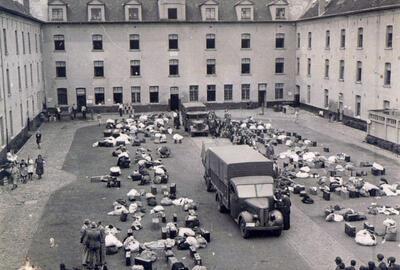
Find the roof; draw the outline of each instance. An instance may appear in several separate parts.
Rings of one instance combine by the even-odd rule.
[[[0,11],[2,10],[8,12],[8,13],[23,17],[37,22],[41,22],[41,21],[33,17],[29,12],[29,1],[24,0],[24,5],[18,2],[11,0],[0,0]]]
[[[210,147],[209,149],[217,156],[227,164],[250,163],[266,162],[270,162],[270,160],[249,146],[245,145],[233,145],[229,146],[222,146]]]
[[[100,0],[105,6],[105,14],[106,22],[120,22],[125,21],[124,6],[130,2],[130,0]],[[87,7],[88,3],[94,0],[63,0],[67,6],[68,22],[87,22]],[[236,16],[235,5],[239,2],[236,0],[217,0],[218,5],[219,21],[238,21]],[[135,2],[140,3],[142,8],[142,21],[149,22],[159,21],[158,6],[158,0],[136,0]],[[200,6],[208,1],[202,0],[186,0],[186,22],[197,22],[202,21]],[[254,5],[254,21],[270,21],[272,20],[268,5],[274,0],[258,0],[256,1],[251,1]]]
[[[273,184],[274,182],[274,180],[272,176],[246,176],[244,177],[236,177],[231,179],[231,182],[235,185],[243,185],[266,184]]]
[[[392,7],[396,5],[400,5],[400,0],[326,0],[327,4],[324,12],[322,16],[318,16],[319,5],[319,1],[315,1],[315,2],[304,14],[300,19],[307,19],[325,17],[333,16],[338,15],[344,15],[348,13],[358,13],[371,10],[386,8]]]
[[[206,107],[205,104],[204,104],[200,102],[190,102],[186,103],[182,103],[182,106],[186,107],[184,108],[197,107],[204,107],[204,108]]]

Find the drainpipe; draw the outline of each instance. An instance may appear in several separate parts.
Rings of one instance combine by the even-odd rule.
[[[5,129],[6,143],[6,148],[8,152],[8,149],[9,139],[8,134],[8,124],[7,113],[7,109],[6,104],[7,106],[6,97],[7,97],[5,89],[7,87],[5,87],[4,68],[4,61],[3,48],[4,36],[2,41],[0,41],[0,65],[1,69],[2,85],[3,104],[4,110]],[[2,31],[1,34],[3,33]]]

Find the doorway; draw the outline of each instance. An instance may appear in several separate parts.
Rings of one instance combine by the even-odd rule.
[[[296,85],[296,91],[294,97],[294,106],[296,107],[300,106],[300,86],[298,85]]]
[[[76,91],[77,103],[78,111],[80,111],[82,106],[86,106],[86,89],[84,88],[77,88]]]
[[[179,110],[180,103],[179,96],[179,88],[177,87],[171,87],[170,90],[170,110],[172,111]]]
[[[172,111],[179,110],[180,101],[179,98],[179,94],[171,94],[170,97],[170,110]]]
[[[265,101],[266,95],[266,91],[259,91],[258,94],[258,106],[260,107],[265,106],[265,105],[266,99]]]

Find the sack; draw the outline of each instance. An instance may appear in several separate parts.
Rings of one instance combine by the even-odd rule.
[[[369,232],[368,230],[364,229],[357,232],[355,239],[356,243],[363,246],[373,246],[377,245],[377,241],[375,235]]]

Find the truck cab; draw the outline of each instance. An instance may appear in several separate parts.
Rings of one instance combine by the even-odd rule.
[[[243,237],[247,238],[251,231],[273,231],[275,235],[280,235],[283,228],[283,216],[281,212],[275,209],[274,202],[274,179],[270,176],[259,176],[257,177],[242,177],[232,178],[229,183],[229,208],[231,217],[239,224],[240,230]]]
[[[198,102],[193,102],[191,103],[183,103],[181,107],[182,121],[186,132],[189,132],[190,136],[193,136],[198,134],[202,134],[208,136],[209,132],[208,120],[208,116],[209,112],[206,110],[206,106],[202,103]]]
[[[279,236],[282,231],[290,228],[290,199],[285,197],[283,200],[281,196],[276,196],[273,174],[273,162],[262,155],[257,151],[246,145],[210,146],[202,155],[202,159],[205,170],[205,176],[207,191],[216,190],[215,197],[217,203],[217,207],[220,212],[228,212],[238,225],[243,238],[248,238],[252,231],[272,231],[275,235]],[[202,149],[206,149],[205,145]]]

